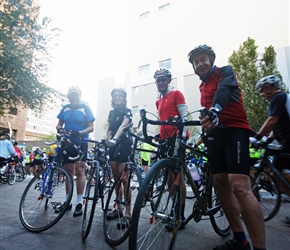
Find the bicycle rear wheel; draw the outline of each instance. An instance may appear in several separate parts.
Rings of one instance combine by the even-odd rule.
[[[87,174],[87,182],[85,192],[83,199],[84,205],[84,211],[82,223],[82,239],[84,240],[88,237],[91,227],[94,216],[95,209],[97,201],[98,201],[99,193],[99,184],[100,178],[98,164],[96,161],[94,164],[89,170]]]
[[[25,179],[27,175],[25,167],[21,166],[20,165],[17,169],[15,175],[16,173],[16,182],[21,182]]]
[[[154,165],[150,170],[143,182],[134,207],[130,230],[129,245],[129,249],[155,249],[159,250],[166,249],[172,249],[176,240],[178,229],[181,223],[180,217],[181,205],[181,187],[178,185],[174,185],[173,182],[169,182],[169,179],[174,180],[176,176],[174,170],[176,165],[169,159],[163,159],[154,164]],[[173,223],[173,230],[169,232],[166,228],[166,225],[171,222]],[[152,188],[154,196],[148,197]],[[150,203],[146,204],[148,200]],[[180,178],[184,178],[181,175]]]
[[[281,192],[276,182],[267,172],[261,171],[255,178],[252,186],[252,190],[254,194],[259,202],[261,206],[264,218],[264,221],[267,221],[274,217],[278,212],[281,204]]]
[[[15,183],[16,177],[14,168],[10,167],[9,169],[9,173],[7,177],[7,181],[9,185],[13,185]]]
[[[40,232],[49,229],[59,221],[64,214],[71,200],[73,192],[73,180],[68,170],[61,166],[52,166],[48,172],[46,169],[42,170],[29,182],[22,195],[19,207],[19,215],[22,225],[28,230],[34,232]],[[58,180],[63,177],[68,182],[70,189],[68,196],[66,196],[66,182]],[[63,209],[58,213],[54,210],[63,204],[65,204]],[[39,176],[46,176],[43,181]]]
[[[128,236],[132,218],[132,209],[135,205],[137,196],[141,186],[142,180],[141,174],[139,170],[132,164],[128,164],[115,181],[112,187],[109,192],[104,212],[103,223],[103,229],[106,242],[111,246],[116,246],[121,244],[125,241]],[[116,193],[116,188],[120,187],[117,195]],[[112,213],[115,215],[113,217]]]
[[[208,187],[209,198],[208,205],[209,208],[214,208],[218,209],[214,214],[210,215],[210,220],[213,228],[216,233],[220,236],[224,237],[229,235],[231,231],[230,225],[220,204],[217,193],[216,193],[215,189],[212,184],[212,178],[209,182]]]

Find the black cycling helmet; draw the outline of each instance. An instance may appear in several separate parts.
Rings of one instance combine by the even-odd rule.
[[[160,70],[156,70],[156,72],[154,74],[154,78],[157,79],[157,78],[167,76],[165,77],[171,78],[172,76],[171,72],[167,69],[163,68],[158,69]]]
[[[214,62],[216,56],[215,53],[211,47],[205,44],[201,45],[199,45],[194,48],[194,49],[189,52],[188,56],[188,60],[192,65],[193,57],[196,55],[200,53],[205,53],[209,55],[211,58],[213,63],[213,60]]]
[[[268,84],[269,85],[271,85],[275,87],[276,88],[280,88],[280,82],[281,80],[277,75],[273,74],[275,75],[266,76],[260,79],[256,84],[256,90],[257,90],[264,87],[264,86]]]
[[[114,97],[112,96],[116,93],[114,92],[119,92],[123,94],[125,99],[127,95],[127,94],[125,90],[122,88],[114,88],[111,92],[111,96]]]

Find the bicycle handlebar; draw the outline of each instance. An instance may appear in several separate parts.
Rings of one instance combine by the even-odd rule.
[[[140,111],[140,115],[142,123],[142,130],[144,137],[144,141],[145,141],[155,146],[160,147],[160,145],[158,144],[153,143],[152,140],[153,138],[148,136],[147,131],[147,124],[158,125],[164,125],[175,126],[179,129],[178,130],[182,132],[184,126],[201,126],[201,124],[199,120],[182,121],[183,120],[179,117],[169,117],[168,120],[149,120],[146,116],[146,111],[145,109],[141,109]]]

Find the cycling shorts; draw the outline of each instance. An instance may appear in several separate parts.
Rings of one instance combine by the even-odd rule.
[[[227,173],[240,174],[249,175],[250,171],[249,162],[249,130],[245,129],[237,128],[224,128],[223,136],[214,138],[212,137],[208,137],[208,146],[207,150],[208,154],[208,160],[209,164],[212,174]]]
[[[110,161],[115,161],[120,163],[124,163],[129,161],[129,158],[131,154],[132,148],[131,150],[132,143],[132,139],[130,138],[126,138],[118,144],[113,147],[109,149],[109,157]]]

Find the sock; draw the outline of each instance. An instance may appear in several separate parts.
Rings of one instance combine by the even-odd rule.
[[[242,243],[243,246],[246,246],[248,243],[248,241],[246,237],[244,232],[234,232],[234,238]]]
[[[182,220],[185,220],[184,212],[185,210],[185,204],[182,204],[181,209],[181,216]]]
[[[83,194],[77,194],[77,200],[76,204],[82,204],[83,198]]]

